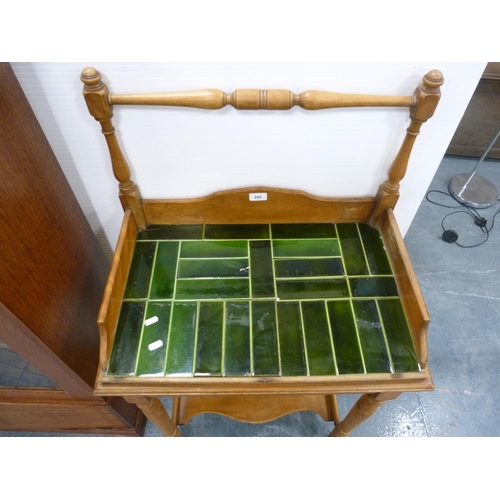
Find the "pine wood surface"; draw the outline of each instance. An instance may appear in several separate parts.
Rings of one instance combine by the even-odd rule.
[[[389,253],[403,305],[417,349],[421,371],[412,373],[349,375],[317,377],[182,377],[112,377],[105,374],[113,328],[117,322],[117,308],[102,307],[100,318],[102,342],[108,344],[101,352],[101,362],[94,393],[105,395],[122,395],[139,406],[166,436],[179,435],[174,425],[188,420],[195,414],[212,411],[248,421],[262,421],[275,415],[283,415],[305,402],[313,408],[318,400],[317,395],[356,393],[364,394],[348,415],[330,435],[346,436],[387,400],[397,397],[401,392],[433,390],[434,386],[427,364],[427,348],[426,335],[429,317],[407,253],[392,211],[398,201],[400,183],[405,175],[413,145],[423,123],[432,117],[439,101],[443,76],[437,69],[427,73],[412,96],[374,96],[339,94],[321,91],[306,91],[298,95],[288,90],[239,89],[230,94],[214,89],[184,92],[142,95],[110,94],[98,71],[87,67],[82,73],[85,97],[91,115],[100,122],[108,144],[115,177],[119,181],[120,197],[124,209],[131,208],[138,227],[143,229],[146,224],[332,222],[369,222],[380,229]],[[227,105],[240,109],[287,110],[294,106],[314,110],[338,107],[371,106],[408,106],[410,113],[410,124],[400,149],[388,171],[388,177],[373,198],[346,199],[318,197],[299,191],[261,187],[224,191],[196,199],[168,200],[141,200],[138,189],[130,178],[130,170],[119,148],[111,122],[112,106],[138,104],[194,107],[204,109],[219,109]],[[130,245],[118,246],[113,265],[115,276],[119,267],[122,251],[125,261],[130,262]],[[174,423],[156,396],[174,396]],[[121,277],[116,288],[109,280],[105,300],[109,305],[111,294],[117,297],[126,277]],[[269,397],[282,397],[283,404],[275,411],[261,403]],[[267,202],[250,202],[248,197],[250,192],[267,192]],[[328,414],[335,413],[338,422],[338,410],[333,402]]]

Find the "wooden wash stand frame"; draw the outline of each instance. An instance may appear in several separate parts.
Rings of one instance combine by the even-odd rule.
[[[297,95],[287,90],[238,90],[229,95],[219,90],[211,90],[139,95],[111,95],[95,68],[84,68],[81,77],[84,87],[84,96],[91,114],[101,125],[109,150],[114,174],[119,183],[119,195],[125,214],[98,319],[100,334],[100,363],[94,394],[105,396],[122,396],[128,401],[137,405],[165,436],[181,436],[177,424],[184,424],[197,413],[211,412],[252,423],[266,422],[296,411],[314,411],[327,421],[333,421],[335,425],[330,436],[348,436],[352,430],[374,413],[378,407],[408,391],[430,391],[434,388],[427,362],[427,330],[430,319],[393,212],[398,199],[400,182],[404,177],[413,145],[422,124],[432,117],[440,98],[440,88],[444,80],[440,71],[432,70],[426,74],[412,96],[378,96],[309,91]],[[107,370],[138,232],[152,225],[201,224],[283,224],[288,223],[366,223],[379,230],[389,259],[418,360],[418,370],[402,373],[371,373],[318,376],[260,376],[176,377],[156,376],[149,377],[108,375]],[[313,196],[301,191],[260,187],[219,192],[202,198],[179,200],[142,199],[118,143],[112,123],[113,106],[135,104],[192,107],[206,109],[219,109],[229,104],[239,110],[267,109],[272,110],[287,110],[295,106],[310,110],[341,107],[384,106],[409,107],[410,124],[400,149],[389,170],[388,178],[379,188],[376,196],[360,198],[330,198]],[[361,394],[360,398],[342,421],[339,415],[335,394]],[[267,192],[268,200],[261,203],[250,203],[248,193]],[[166,396],[173,397],[172,417],[168,414],[158,398]]]

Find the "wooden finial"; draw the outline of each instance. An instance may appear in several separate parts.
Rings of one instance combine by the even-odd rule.
[[[105,85],[102,81],[102,77],[99,71],[92,67],[87,67],[82,70],[80,80],[84,83],[86,88],[95,90]]]
[[[430,70],[423,78],[423,85],[427,92],[438,92],[440,87],[444,84],[444,80],[443,76],[440,70]]]

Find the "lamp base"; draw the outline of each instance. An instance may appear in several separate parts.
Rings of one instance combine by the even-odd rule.
[[[486,208],[491,206],[497,202],[499,195],[499,191],[493,183],[487,179],[475,174],[467,185],[466,189],[463,189],[471,174],[463,173],[452,178],[449,185],[449,190],[453,197],[461,203],[476,208]]]

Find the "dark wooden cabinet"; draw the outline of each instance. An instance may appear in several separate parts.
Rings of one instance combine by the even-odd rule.
[[[481,157],[484,152],[500,128],[500,62],[490,62],[487,66],[447,150],[446,154],[464,156]],[[489,158],[500,159],[500,140],[498,140],[487,156]]]
[[[105,398],[93,396],[93,386],[98,367],[99,336],[96,320],[109,267],[108,263],[9,64],[0,63],[0,340],[54,382],[57,388],[0,386],[0,430],[65,431],[134,435],[139,435],[145,418],[137,409],[120,398]]]

